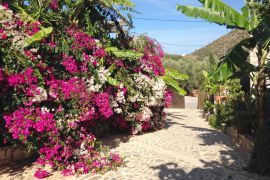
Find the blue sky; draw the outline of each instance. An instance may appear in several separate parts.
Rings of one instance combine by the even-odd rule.
[[[169,45],[167,44],[188,45],[204,45],[208,44],[223,35],[224,35],[230,31],[232,31],[224,26],[220,26],[215,24],[211,24],[206,22],[171,22],[149,21],[141,20],[137,19],[133,19],[135,28],[131,31],[137,33],[147,33],[151,37],[155,38],[160,42],[166,53],[179,54],[188,54],[201,47],[202,46],[177,46]],[[176,4],[181,4],[198,6],[202,5],[196,0],[132,0],[132,2],[136,4],[135,9],[142,14],[134,14],[134,17],[141,18],[167,19],[180,20],[195,20],[195,19],[187,17],[176,10]],[[222,0],[239,11],[244,4],[244,0]]]

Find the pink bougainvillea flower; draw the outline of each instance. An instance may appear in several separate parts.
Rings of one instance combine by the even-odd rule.
[[[93,53],[93,56],[100,58],[102,58],[106,56],[106,52],[102,49],[101,48],[99,49]]]
[[[65,169],[61,171],[61,175],[62,174],[65,176],[71,176],[75,174],[75,171],[70,169]]]
[[[123,159],[119,156],[119,154],[112,153],[111,152],[110,157],[114,163],[118,164],[122,164],[123,163]]]
[[[172,102],[173,96],[173,95],[172,91],[168,90],[166,91],[165,92],[165,96],[164,94],[165,98],[165,106],[166,108],[170,107]]]
[[[50,8],[55,11],[59,10],[59,7],[58,0],[52,0],[50,4]]]
[[[95,101],[95,102],[98,107],[101,114],[107,118],[108,118],[113,115],[113,111],[110,106],[110,97],[108,93],[101,93],[97,95],[96,94]]]
[[[0,36],[2,40],[5,40],[9,37],[4,33],[2,34],[0,35],[2,36]]]
[[[35,172],[34,177],[35,177],[39,179],[42,179],[47,177],[51,175],[50,174],[48,171],[44,170],[43,170],[40,168]]]
[[[21,27],[22,25],[23,27],[24,23],[22,20],[17,20],[16,22],[17,26]]]
[[[9,9],[9,5],[6,1],[5,3],[4,1],[3,6],[6,10]]]
[[[66,68],[66,70],[72,74],[80,72],[78,70],[78,66],[75,59],[71,56],[68,56],[64,55],[64,61],[62,61],[62,65]]]
[[[4,80],[3,74],[1,68],[0,71],[0,81]]]

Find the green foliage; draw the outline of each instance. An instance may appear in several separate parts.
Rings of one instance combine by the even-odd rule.
[[[219,104],[214,105],[209,101],[205,101],[205,112],[212,112],[210,107],[214,106],[215,112],[214,114],[217,119],[215,121],[211,122],[213,127],[219,128],[221,124],[226,124],[224,125],[235,127],[239,133],[246,135],[254,135],[258,126],[256,122],[257,117],[256,102],[251,96],[251,94],[246,94],[242,91],[242,87],[239,79],[233,79],[226,82],[225,88],[227,100],[226,100]]]
[[[38,42],[45,38],[52,33],[53,29],[52,27],[47,27],[49,28],[44,28],[42,29],[38,32],[33,35],[27,39],[26,38],[26,42],[24,42],[28,45],[26,46],[29,46],[34,43],[37,42]]]
[[[111,7],[115,6],[113,5],[121,6],[125,6],[131,8],[132,8],[136,5],[131,2],[132,1],[126,0],[101,0],[102,2],[106,4],[106,6]]]
[[[182,74],[178,71],[174,69],[166,69],[165,75],[177,80],[188,80],[189,78],[189,76],[185,74]]]
[[[163,60],[163,64],[165,68],[170,69],[174,69],[182,73],[187,75],[189,78],[181,81],[180,86],[188,92],[190,92],[194,89],[199,89],[201,85],[202,82],[204,81],[203,70],[208,71],[209,71],[211,65],[208,58],[201,61],[195,61],[187,59],[184,59],[184,57],[178,56],[172,55],[174,56],[166,55],[165,54],[165,58]]]
[[[245,10],[248,9],[244,7],[243,10],[242,14],[241,14],[237,11],[223,2],[219,0],[198,0],[202,3],[203,7],[203,8],[199,7],[189,6],[177,5],[177,10],[190,17],[198,18],[198,17],[203,19],[209,22],[213,22],[221,25],[225,25],[229,27],[236,27],[245,29],[249,31],[253,30],[259,24],[257,18],[253,15],[249,14],[249,11]]]
[[[54,23],[62,20],[62,17],[57,13],[53,11],[48,11],[50,4],[51,1],[30,0],[24,1],[24,3],[22,4],[17,0],[13,2],[12,5],[15,9],[23,18],[23,19],[27,19],[31,21],[35,20],[39,20],[46,24],[51,26]]]
[[[19,0],[12,1],[4,0],[4,2],[10,3],[13,10],[14,10],[22,16],[24,20],[26,19],[29,21],[38,20],[43,22],[44,26],[51,26],[55,27],[55,34],[60,34],[66,27],[70,26],[82,29],[89,34],[94,37],[98,39],[103,43],[110,46],[111,45],[115,46],[128,48],[128,37],[127,30],[132,27],[132,22],[130,12],[135,12],[133,9],[134,4],[128,0],[97,0],[93,1],[85,0],[80,0],[76,1],[70,0],[64,0],[58,1],[59,9],[53,10],[50,7],[50,1],[30,0],[23,1]],[[113,32],[117,34],[117,38],[112,38],[109,34]],[[119,40],[122,41],[120,44]]]
[[[114,47],[109,47],[104,50],[108,53],[109,53],[117,58],[129,59],[133,60],[138,59],[144,56],[143,55],[142,53],[129,50],[119,50],[118,48]]]
[[[210,125],[214,128],[218,129],[220,126],[220,122],[219,122],[217,117],[213,114],[209,116],[208,119]]]
[[[214,104],[208,100],[207,99],[204,103],[204,113],[208,113],[208,112],[212,114],[214,112],[214,108],[215,108]]]
[[[183,74],[182,75],[179,71],[172,69],[165,69],[165,75],[161,77],[169,87],[173,88],[175,90],[181,95],[183,96],[187,94],[187,92],[179,86],[179,81],[184,80],[186,80],[190,78],[187,75]]]
[[[110,85],[115,86],[119,86],[120,84],[121,83],[117,80],[111,77],[107,77],[107,81]]]

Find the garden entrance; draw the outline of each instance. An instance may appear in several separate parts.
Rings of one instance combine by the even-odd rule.
[[[186,96],[185,97],[185,109],[197,109],[198,107],[198,97]]]

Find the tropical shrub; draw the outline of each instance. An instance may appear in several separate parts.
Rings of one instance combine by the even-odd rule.
[[[217,119],[216,115],[212,114],[208,117],[209,124],[213,127],[217,129],[220,128],[220,123],[219,119]]]
[[[215,116],[215,118],[209,119],[209,124],[218,129],[223,124],[227,126],[231,126],[236,128],[239,133],[246,135],[251,135],[251,136],[255,135],[258,125],[256,122],[257,114],[256,106],[256,102],[250,93],[246,93],[242,91],[242,87],[239,79],[234,79],[230,80],[227,80],[224,91],[226,91],[226,100],[219,103],[214,104],[209,101],[205,101],[205,112],[209,112]],[[214,111],[210,108],[213,107]]]
[[[137,38],[131,39],[130,44],[132,50],[121,50],[114,47],[107,47],[103,45],[96,39],[77,28],[72,26],[65,28],[61,34],[57,33],[50,35],[52,28],[43,28],[42,23],[24,20],[4,6],[0,6],[0,54],[0,81],[1,87],[0,92],[1,106],[0,111],[1,123],[5,132],[5,144],[19,144],[39,152],[37,163],[43,166],[49,165],[52,170],[61,170],[64,175],[80,174],[102,172],[112,169],[122,164],[123,160],[118,154],[109,153],[108,149],[97,142],[95,130],[99,127],[108,126],[113,129],[122,130],[135,134],[162,128],[165,118],[164,107],[170,103],[171,97],[167,90],[167,86],[163,78],[166,77],[177,78],[180,74],[166,72],[161,63],[163,52],[158,43],[147,36],[143,38],[145,43],[140,45]],[[50,172],[40,169],[34,174],[38,179],[48,176]]]

